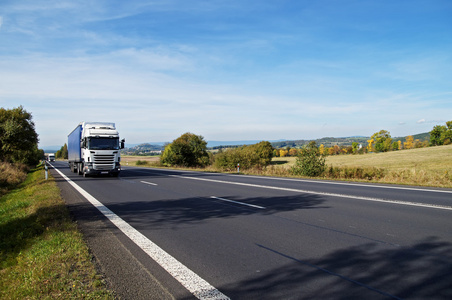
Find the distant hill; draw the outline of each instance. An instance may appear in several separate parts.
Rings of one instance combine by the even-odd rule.
[[[351,146],[353,142],[357,142],[358,144],[362,144],[363,146],[367,145],[367,141],[371,137],[357,136],[352,137],[341,137],[337,138],[333,137],[325,137],[320,139],[314,140],[318,145],[322,144],[326,147],[331,147],[335,145],[342,146]],[[289,141],[273,142],[272,145],[275,148],[284,148],[288,146],[292,148],[297,148],[302,147],[308,144],[311,140],[292,140],[294,141]],[[428,132],[424,133],[413,135],[414,140],[418,139],[421,141],[430,140],[430,133]],[[404,137],[393,137],[393,142],[400,140],[405,143],[406,139],[406,136]]]
[[[243,140],[241,141],[207,141],[207,147],[210,148],[220,148],[223,146],[237,146],[250,145],[258,143],[262,141],[263,140]]]
[[[164,149],[163,145],[158,145],[146,143],[142,143],[144,144],[139,144],[135,146],[131,147],[127,147],[121,151],[122,153],[132,155],[145,155],[160,154],[160,152]]]
[[[353,142],[357,142],[359,144],[367,144],[367,140],[371,138],[368,137],[356,136],[354,137],[341,137],[337,138],[333,137],[326,137],[319,139],[314,140],[318,145],[322,144],[326,147],[331,147],[335,145],[342,146],[351,146]],[[292,140],[294,141],[289,141],[273,142],[272,145],[275,148],[283,148],[288,147],[295,148],[299,148],[304,146],[313,140]]]

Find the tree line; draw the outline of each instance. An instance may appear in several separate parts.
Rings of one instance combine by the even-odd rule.
[[[32,114],[27,111],[21,106],[11,109],[0,108],[0,162],[19,163],[27,165],[36,165],[44,156],[44,151],[39,149],[38,148],[38,135],[35,130],[35,125],[32,119]]]
[[[430,133],[430,141],[414,140],[413,136],[407,136],[404,143],[400,140],[393,140],[389,131],[381,130],[372,135],[365,146],[356,142],[348,147],[335,145],[331,147],[325,147],[322,143],[319,147],[314,140],[302,148],[289,148],[275,149],[270,142],[265,141],[252,145],[247,145],[230,148],[221,149],[215,154],[207,150],[207,143],[202,136],[191,133],[184,134],[165,147],[160,159],[161,164],[167,166],[200,167],[212,166],[220,170],[229,170],[256,168],[263,168],[269,165],[273,157],[297,156],[297,160],[290,172],[295,175],[317,176],[325,172],[325,159],[327,155],[350,154],[361,154],[373,152],[383,152],[431,146],[451,144],[452,138],[452,121],[448,121],[445,126],[436,125]]]

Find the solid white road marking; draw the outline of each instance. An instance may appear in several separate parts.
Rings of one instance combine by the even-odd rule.
[[[166,252],[138,231],[111,211],[95,198],[71,180],[60,171],[52,165],[55,170],[72,186],[116,226],[128,237],[177,280],[198,299],[229,299],[229,298],[188,268]]]
[[[195,180],[206,181],[226,184],[246,186],[259,188],[270,189],[302,193],[314,194],[318,195],[338,197],[368,201],[378,202],[403,205],[420,207],[433,208],[445,210],[452,210],[452,206],[448,206],[422,203],[397,200],[382,199],[369,197],[348,195],[343,194],[329,193],[298,189],[287,188],[271,186],[252,184],[219,180],[203,178],[196,177],[192,177],[176,175],[168,175],[170,176],[180,178]]]
[[[338,181],[336,182],[330,181],[316,180],[298,179],[286,178],[272,177],[268,177],[248,175],[228,175],[231,176],[244,177],[248,177],[271,180],[288,181],[304,182],[320,184],[341,185],[353,186],[357,186],[369,188],[397,189],[400,190],[419,191],[439,193],[448,193],[452,194],[452,190],[429,189],[425,188],[408,187],[396,186],[388,186],[373,184],[369,184],[351,183]]]
[[[143,181],[139,181],[142,183],[150,185],[157,186],[157,184],[149,182]]]
[[[261,209],[265,209],[265,207],[260,206],[246,203],[232,200],[222,198],[213,196],[211,196],[211,198],[223,201],[230,202],[234,203],[251,207]]]

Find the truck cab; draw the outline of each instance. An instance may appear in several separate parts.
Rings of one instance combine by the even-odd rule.
[[[72,170],[82,175],[96,175],[106,173],[114,176],[118,176],[121,170],[120,159],[120,149],[124,148],[124,140],[120,141],[118,132],[115,127],[115,123],[93,122],[82,122],[69,136],[68,140],[71,147],[68,147],[69,155],[69,164]],[[72,140],[71,144],[71,135],[73,135]]]

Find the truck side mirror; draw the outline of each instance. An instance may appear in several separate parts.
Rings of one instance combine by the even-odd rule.
[[[121,142],[121,147],[119,148],[124,149],[125,147],[125,139],[122,139]]]
[[[86,148],[86,139],[81,139],[80,142],[80,148]]]

